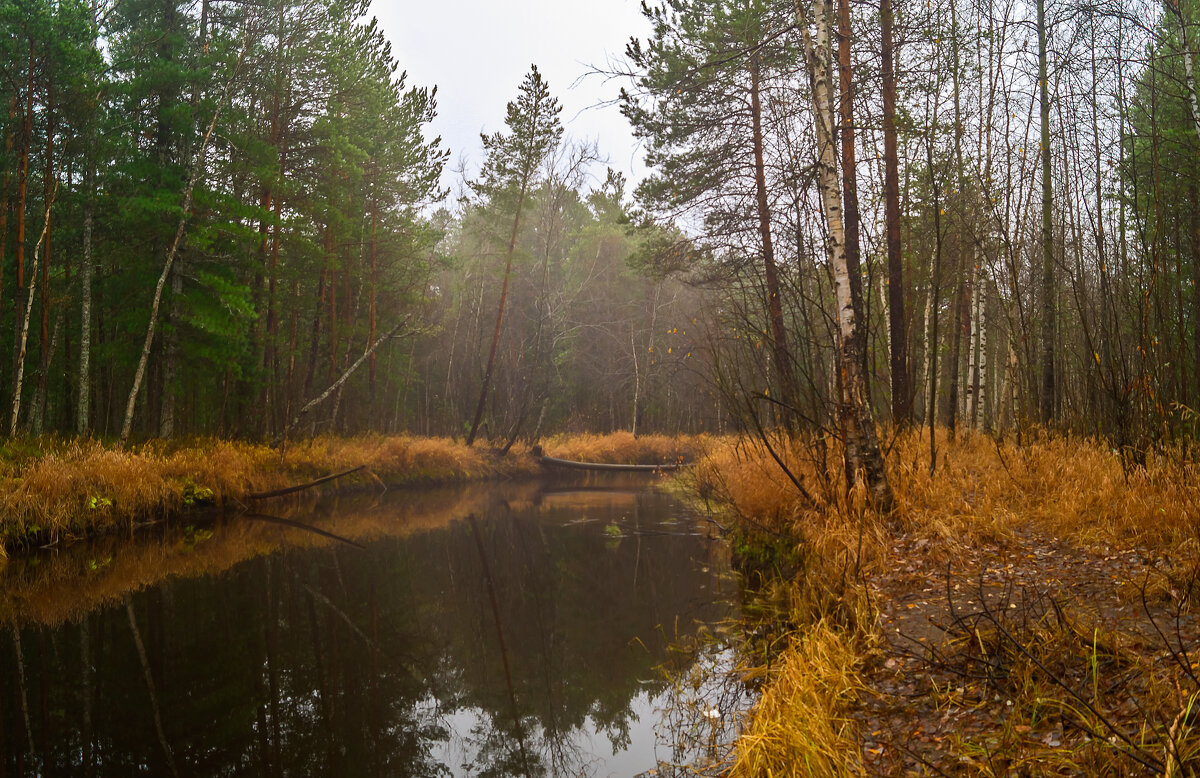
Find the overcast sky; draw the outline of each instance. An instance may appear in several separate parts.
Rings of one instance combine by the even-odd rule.
[[[464,158],[471,172],[477,171],[482,157],[479,135],[504,130],[505,105],[515,98],[519,85],[532,64],[536,64],[563,108],[561,116],[568,137],[597,141],[610,166],[637,182],[645,172],[627,124],[616,106],[594,107],[617,96],[621,83],[593,75],[581,79],[591,66],[603,66],[610,58],[622,56],[629,36],[645,37],[650,29],[641,14],[639,0],[524,0],[515,12],[513,3],[481,0],[377,0],[372,9],[392,43],[400,68],[408,72],[408,86],[438,86],[438,117],[433,127],[453,154],[451,168]],[[449,172],[443,182],[451,186],[455,176]],[[595,174],[603,178],[603,166]]]

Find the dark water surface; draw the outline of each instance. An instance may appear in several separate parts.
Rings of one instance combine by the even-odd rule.
[[[410,492],[294,509],[287,515],[354,538],[363,550],[292,529],[242,520],[213,528],[169,532],[134,551],[125,546],[87,548],[9,565],[0,613],[9,621],[0,640],[0,775],[258,775],[421,776],[458,775],[636,775],[670,758],[678,691],[661,672],[679,641],[718,629],[737,612],[725,549],[680,504],[640,480],[592,488],[547,484],[464,495],[463,489],[423,495]],[[687,655],[687,661],[721,661],[716,648]]]

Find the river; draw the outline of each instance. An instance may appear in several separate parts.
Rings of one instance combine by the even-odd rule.
[[[632,776],[669,774],[672,766],[706,757],[706,744],[727,742],[745,697],[717,680],[733,655],[723,639],[738,617],[738,588],[729,571],[728,552],[706,523],[641,476],[582,481],[460,487],[278,504],[261,509],[345,538],[357,545],[263,520],[231,518],[200,526],[147,528],[136,534],[10,561],[4,571],[0,615],[8,625],[0,645],[0,775]]]

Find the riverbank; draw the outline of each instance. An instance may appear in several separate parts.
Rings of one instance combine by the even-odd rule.
[[[328,437],[290,443],[283,452],[264,445],[211,439],[149,443],[125,450],[93,440],[9,440],[0,449],[0,553],[7,555],[28,548],[106,534],[127,533],[146,523],[181,517],[191,511],[208,508],[237,508],[252,494],[281,489],[356,468],[362,468],[321,488],[325,490],[376,489],[532,478],[541,474],[540,464],[525,445],[517,444],[504,456],[484,446],[468,447],[453,439],[406,436],[347,438]],[[680,438],[617,434],[557,436],[542,441],[545,454],[568,459],[631,464],[664,464],[697,458],[713,445],[704,436]]]
[[[755,628],[755,651],[767,657],[762,697],[725,767],[729,776],[808,775],[1190,774],[1200,753],[1200,735],[1192,708],[1200,698],[1200,625],[1193,611],[1200,588],[1200,465],[1185,450],[1150,456],[1143,467],[1131,466],[1107,446],[1092,440],[1045,438],[1019,445],[977,435],[953,441],[939,433],[939,468],[930,476],[928,434],[909,433],[885,446],[899,510],[887,521],[867,512],[859,489],[847,496],[837,473],[841,454],[831,442],[775,444],[773,454],[750,440],[720,445],[693,471],[690,489],[735,531],[735,546],[751,557],[749,568],[778,571],[763,583],[777,607],[772,628]]]

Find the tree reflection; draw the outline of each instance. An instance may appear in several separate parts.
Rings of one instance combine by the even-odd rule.
[[[173,580],[57,629],[22,628],[0,652],[0,773],[27,773],[34,759],[45,771],[87,775],[162,774],[173,762],[180,775],[563,775],[587,774],[649,733],[655,722],[640,720],[634,706],[666,690],[656,667],[666,660],[669,639],[727,616],[729,605],[714,598],[721,554],[700,537],[687,534],[636,535],[678,510],[667,497],[649,493],[615,504],[553,501],[516,510],[498,502],[472,522],[457,522],[437,531],[378,541],[364,550],[341,547],[290,550],[250,560],[216,577]],[[609,524],[628,530],[614,544]],[[594,735],[608,744],[593,753]]]

